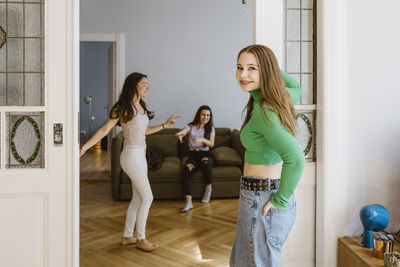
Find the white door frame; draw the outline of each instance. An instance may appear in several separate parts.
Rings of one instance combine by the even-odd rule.
[[[347,47],[347,5],[346,0],[319,0],[317,8],[317,58],[318,72],[317,86],[318,90],[317,99],[317,154],[317,229],[316,252],[316,266],[337,266],[337,253],[338,237],[345,235],[348,219],[347,205],[348,201],[347,193],[348,189],[348,171],[349,167],[348,160],[348,104],[347,100],[348,88],[347,70],[348,66]]]
[[[317,86],[318,90],[317,99],[317,115],[316,128],[318,136],[316,146],[318,156],[317,161],[316,245],[316,266],[337,266],[337,245],[338,237],[346,234],[347,213],[348,147],[347,70],[347,33],[346,0],[318,0],[317,7],[317,51],[318,69]],[[253,0],[253,36],[254,42],[267,45],[274,51],[279,63],[283,64],[283,0]]]

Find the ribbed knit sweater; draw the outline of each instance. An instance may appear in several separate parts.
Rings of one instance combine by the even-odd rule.
[[[305,163],[305,156],[296,139],[282,124],[278,114],[272,107],[267,104],[260,106],[260,101],[262,97],[261,90],[257,89],[250,92],[254,100],[254,107],[250,119],[246,125],[242,130],[240,135],[242,143],[246,149],[245,156],[245,162],[256,165],[272,165],[283,161],[280,184],[278,191],[272,195],[270,200],[273,206],[278,209],[286,209],[289,200],[300,179]],[[300,85],[291,77],[282,71],[286,87],[291,97],[293,104],[299,101],[302,91]],[[268,119],[265,118],[262,108],[264,109],[267,115]]]

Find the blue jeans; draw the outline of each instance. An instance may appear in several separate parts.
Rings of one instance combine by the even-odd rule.
[[[265,217],[262,212],[264,206],[268,201],[273,193],[277,193],[277,189],[269,191],[252,191],[241,188],[240,193],[236,238],[232,250],[230,258],[230,267],[280,267],[281,248],[287,237],[289,232],[293,226],[296,215],[296,201],[294,195],[291,196],[287,209],[283,210],[271,208]]]

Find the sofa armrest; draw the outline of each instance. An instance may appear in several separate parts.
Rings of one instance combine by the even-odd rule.
[[[240,132],[236,129],[235,128],[232,132],[232,145],[234,149],[238,152],[244,163],[244,159],[245,149],[241,142],[240,137]]]
[[[120,200],[120,182],[122,170],[120,164],[120,156],[123,148],[123,144],[124,138],[122,132],[120,132],[117,136],[112,139],[111,154],[111,182],[112,196],[114,200]]]

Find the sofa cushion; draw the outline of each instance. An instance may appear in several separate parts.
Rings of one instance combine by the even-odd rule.
[[[231,134],[231,129],[229,128],[215,128],[216,136],[230,136]]]
[[[148,172],[149,181],[152,183],[155,182],[155,183],[160,182],[181,182],[181,166],[180,159],[177,157],[165,157],[165,159],[160,168],[154,171],[150,170]]]
[[[242,165],[242,160],[239,154],[233,148],[225,146],[221,146],[212,150],[211,153],[215,160],[217,165],[238,165],[238,166]]]
[[[230,139],[232,139],[230,135],[228,136],[221,136],[217,135],[215,138],[215,141],[214,148],[217,148],[223,146],[231,146],[232,140]]]
[[[166,156],[177,156],[178,151],[177,146],[178,141],[174,134],[165,134],[163,135],[160,134],[156,135],[150,135],[146,137],[146,140],[148,148],[154,150],[161,150],[164,154]]]

